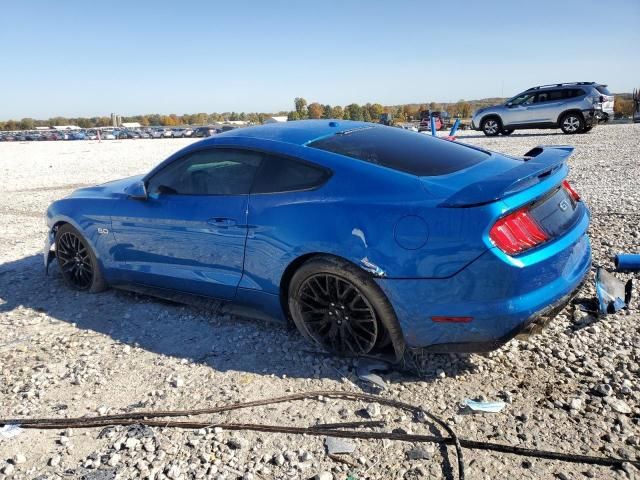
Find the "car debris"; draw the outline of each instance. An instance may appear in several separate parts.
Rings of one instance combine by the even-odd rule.
[[[506,403],[502,401],[477,401],[469,399],[465,399],[463,404],[471,410],[475,412],[494,413],[499,413],[506,407]]]
[[[615,256],[614,260],[617,271],[622,272],[633,272],[640,271],[640,254],[626,254],[620,253]]]
[[[12,438],[22,433],[23,429],[17,424],[6,424],[0,428],[0,440],[7,440]]]
[[[607,314],[614,313],[624,308],[628,307],[631,298],[632,284],[632,280],[629,280],[625,283],[601,267],[597,268],[595,281],[596,285],[596,294],[598,298],[600,314]]]
[[[330,455],[341,454],[349,454],[354,452],[356,447],[355,444],[344,439],[332,437],[327,437],[325,440],[325,445],[327,449],[327,453]]]
[[[359,379],[374,385],[385,391],[387,387],[383,379],[373,371],[378,371],[387,372],[390,368],[387,363],[368,358],[360,358],[356,368],[356,374]]]

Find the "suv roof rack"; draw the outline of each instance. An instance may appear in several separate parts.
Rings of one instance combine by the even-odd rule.
[[[596,82],[568,82],[566,83],[562,83],[543,85],[532,87],[526,90],[527,91],[537,90],[543,88],[556,87],[560,87],[572,85],[596,85]]]

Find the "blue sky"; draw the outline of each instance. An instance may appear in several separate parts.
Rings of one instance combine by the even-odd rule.
[[[3,3],[0,13],[0,120],[25,117],[88,116],[119,114],[248,111],[272,112],[292,109],[294,96],[331,104],[378,102],[385,104],[449,101],[515,94],[532,85],[562,81],[591,80],[607,83],[613,92],[628,91],[640,86],[640,0],[580,1],[576,0],[523,2],[517,1],[476,2],[384,1],[293,0],[171,1],[92,2],[68,0],[61,2],[30,0]]]

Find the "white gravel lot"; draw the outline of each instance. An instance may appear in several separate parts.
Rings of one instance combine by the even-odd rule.
[[[74,293],[65,288],[57,271],[45,278],[40,252],[46,231],[42,215],[49,203],[76,188],[144,172],[192,140],[154,140],[0,143],[1,202],[0,265],[0,417],[66,417],[156,409],[195,408],[314,390],[372,391],[354,375],[352,362],[322,354],[284,326],[227,316],[217,317],[202,311],[114,290],[95,295]],[[636,285],[630,310],[598,319],[568,306],[543,333],[525,342],[515,340],[491,355],[433,355],[428,373],[420,378],[397,372],[382,375],[388,386],[382,396],[417,404],[449,421],[460,437],[550,450],[636,459],[640,457],[640,338],[638,300],[640,291]],[[444,450],[427,448],[426,458],[411,459],[407,454],[414,446],[397,442],[356,440],[350,466],[327,457],[322,437],[216,431],[180,431],[162,427],[143,431],[117,427],[100,434],[101,430],[25,430],[13,439],[0,439],[0,478],[35,479],[83,478],[88,479],[131,478],[174,479],[207,478],[237,479],[306,478],[362,479],[445,478],[451,471],[443,461]],[[519,156],[538,144],[574,144],[570,180],[592,210],[591,236],[595,263],[612,269],[614,252],[640,252],[640,125],[600,126],[587,135],[566,136],[556,131],[527,131],[507,137],[487,138],[475,132],[462,132],[463,141]],[[528,458],[482,451],[464,450],[468,479],[634,478],[639,473],[629,464],[622,470]],[[325,399],[244,410],[208,417],[213,421],[257,422],[306,426],[321,423],[361,420],[364,404]],[[396,428],[429,435],[430,426],[384,406],[378,416],[387,421],[386,431]],[[507,399],[507,407],[499,414],[470,414],[459,407],[464,398]],[[593,277],[581,291],[581,297],[594,298]],[[447,458],[455,466],[453,452]]]

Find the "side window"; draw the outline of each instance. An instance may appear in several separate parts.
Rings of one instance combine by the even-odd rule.
[[[251,193],[272,193],[302,190],[313,188],[322,184],[329,178],[329,174],[325,169],[291,159],[272,155],[266,155],[261,168],[258,174],[253,188]]]
[[[148,182],[147,189],[150,194],[205,195],[229,195],[248,194],[261,161],[262,154],[256,152],[228,149],[209,149],[192,153],[171,163],[151,177]]]
[[[517,96],[513,98],[508,102],[512,104],[513,105],[528,105],[533,103],[535,98],[536,98],[536,94],[534,93],[524,93],[522,94]]]

